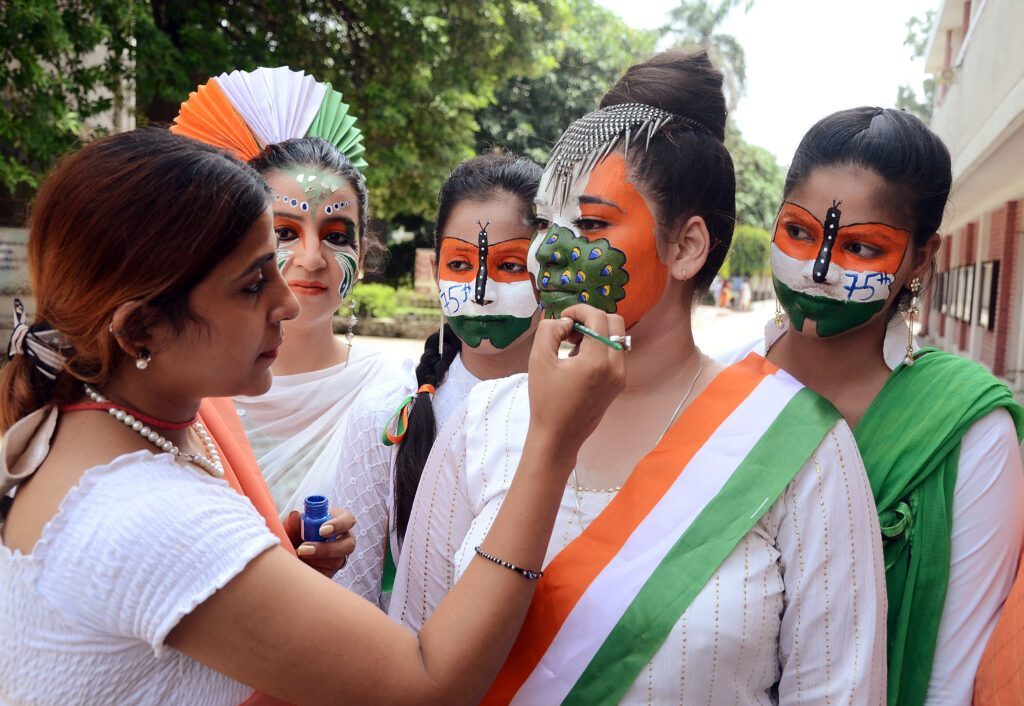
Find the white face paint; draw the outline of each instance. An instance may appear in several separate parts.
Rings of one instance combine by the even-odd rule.
[[[532,284],[528,281],[510,282],[488,281],[486,289],[487,303],[480,305],[474,299],[474,282],[458,282],[442,279],[439,282],[439,298],[446,317],[463,316],[511,316],[519,318],[528,318],[533,316],[538,306]]]

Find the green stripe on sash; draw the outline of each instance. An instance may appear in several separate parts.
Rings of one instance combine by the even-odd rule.
[[[811,456],[841,416],[827,400],[804,387],[795,395],[736,469],[720,491],[699,514],[648,579],[563,702],[576,705],[617,704],[660,648],[674,626],[717,569],[762,516],[766,513],[781,494]]]

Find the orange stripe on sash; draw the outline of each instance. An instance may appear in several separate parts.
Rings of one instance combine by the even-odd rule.
[[[718,428],[753,391],[766,375],[774,374],[779,369],[756,354],[751,354],[741,362],[722,371],[681,415],[654,449],[641,459],[615,498],[590,524],[583,533],[560,552],[545,569],[522,628],[509,656],[484,700],[484,704],[508,704],[532,673],[555,638],[568,616],[593,581],[622,548],[628,538],[662,498],[697,452]]]

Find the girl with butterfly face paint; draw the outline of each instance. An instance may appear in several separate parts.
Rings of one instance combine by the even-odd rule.
[[[790,168],[770,250],[775,289],[785,315],[765,327],[767,358],[831,401],[851,424],[868,473],[881,523],[888,596],[888,699],[890,704],[969,703],[982,650],[1012,583],[1024,528],[1024,483],[1018,446],[1024,415],[1005,386],[978,365],[934,349],[917,350],[903,314],[911,307],[922,309],[923,286],[928,284],[951,180],[950,156],[943,143],[916,118],[901,111],[866,107],[842,111],[823,119],[804,136]]]
[[[251,164],[263,175],[272,193],[271,206],[278,245],[276,262],[287,284],[300,303],[299,316],[284,325],[284,340],[272,369],[274,376],[270,391],[259,397],[237,397],[235,401],[245,430],[282,517],[301,507],[305,496],[326,493],[346,452],[336,438],[353,403],[368,389],[400,374],[399,364],[364,348],[348,345],[334,335],[333,318],[350,296],[367,251],[376,245],[367,235],[367,193],[364,178],[345,155],[321,138],[298,138],[267,147]]]
[[[443,344],[439,333],[429,336],[415,370],[369,392],[354,406],[340,445],[354,450],[337,473],[334,494],[339,505],[367,507],[356,526],[357,548],[346,571],[339,573],[335,580],[386,609],[394,573],[421,474],[439,429],[479,382],[524,372],[540,315],[527,268],[527,248],[535,230],[533,203],[541,173],[540,167],[526,159],[506,154],[487,154],[465,161],[454,169],[440,190],[435,229],[435,252],[440,301],[445,317]]]

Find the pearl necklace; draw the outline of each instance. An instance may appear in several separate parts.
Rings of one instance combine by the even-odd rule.
[[[220,478],[224,477],[224,469],[216,446],[213,440],[202,423],[196,421],[190,425],[204,445],[207,457],[199,454],[184,453],[174,444],[129,413],[121,409],[113,408],[107,410],[110,415],[152,443],[158,448],[179,458],[200,467],[213,477]],[[95,402],[100,403],[110,402],[107,398],[89,385],[84,386],[87,395]]]

